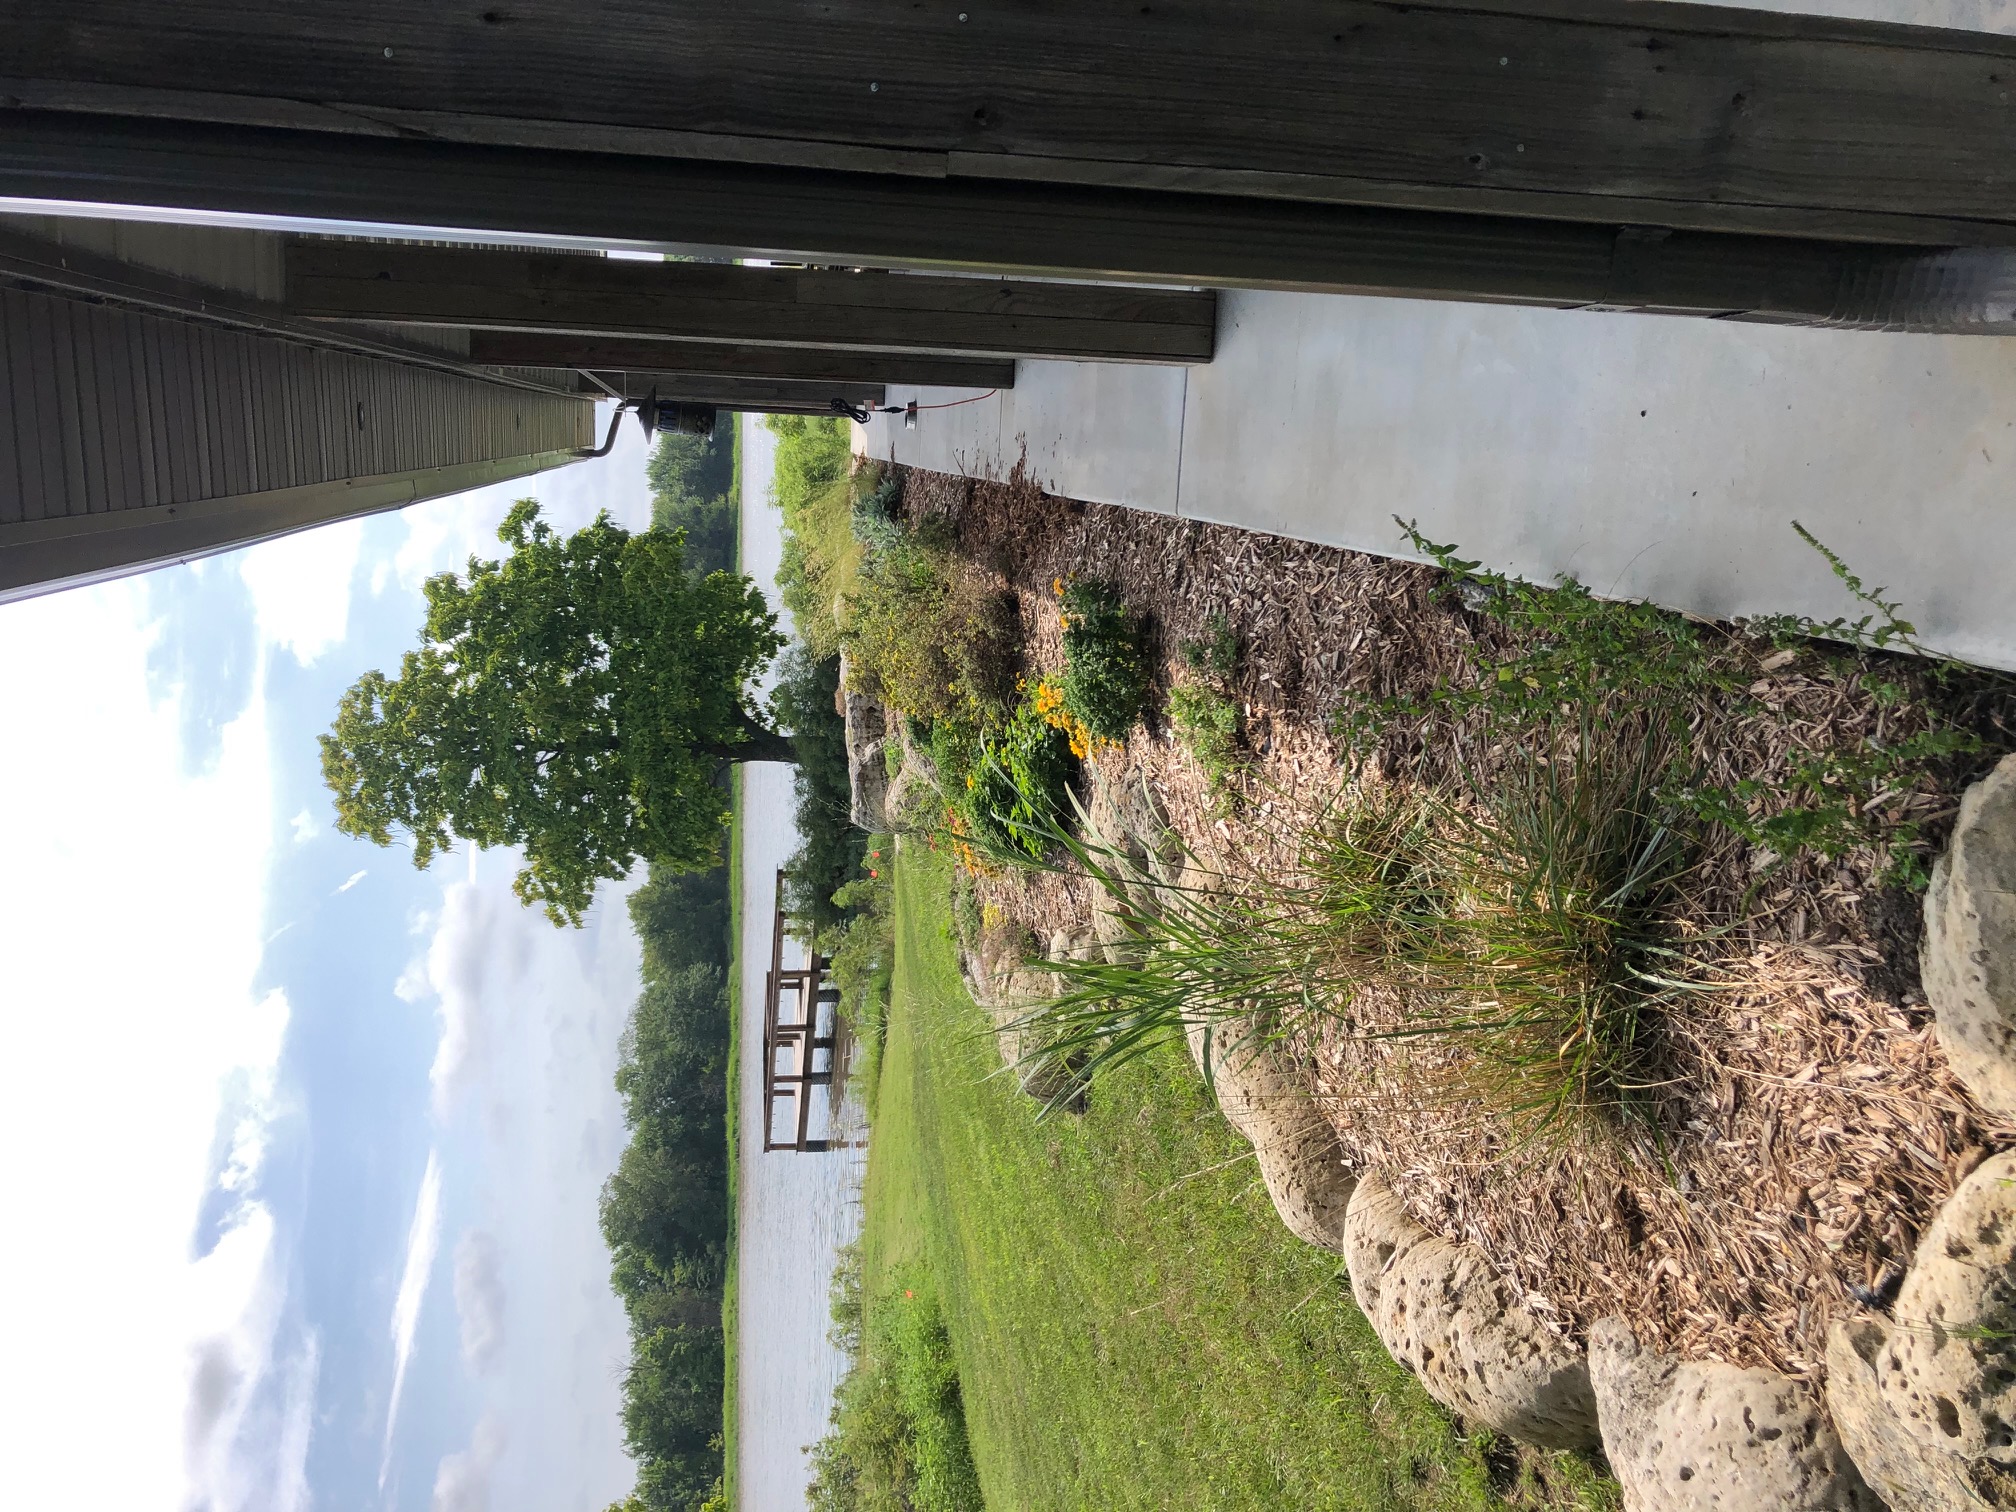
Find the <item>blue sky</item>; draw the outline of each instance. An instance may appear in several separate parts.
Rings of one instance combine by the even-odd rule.
[[[336,835],[315,749],[344,686],[414,643],[423,577],[495,549],[494,528],[513,498],[532,491],[566,527],[604,508],[633,527],[649,519],[642,434],[631,426],[609,459],[117,583],[0,607],[0,706],[11,714],[0,748],[0,1036],[0,1201],[14,1218],[0,1269],[0,1329],[10,1363],[0,1400],[10,1431],[0,1504],[214,1512],[381,1509],[493,1512],[599,1509],[631,1484],[615,1410],[626,1339],[595,1220],[596,1193],[624,1143],[612,1078],[620,1026],[636,991],[637,949],[615,889],[578,931],[560,931],[510,898],[511,855],[456,853],[421,875],[406,855]]]

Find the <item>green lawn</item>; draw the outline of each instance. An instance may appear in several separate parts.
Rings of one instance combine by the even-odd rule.
[[[910,846],[897,869],[897,972],[865,1187],[864,1275],[871,1308],[899,1265],[926,1265],[942,1291],[985,1499],[992,1509],[1243,1508],[1348,1509],[1614,1506],[1614,1491],[1574,1456],[1538,1456],[1461,1434],[1383,1350],[1351,1302],[1339,1259],[1294,1241],[1276,1220],[1245,1149],[1206,1102],[1200,1082],[1175,1053],[1100,1084],[1085,1117],[1037,1122],[1034,1105],[1012,1089],[957,974],[943,864]]]

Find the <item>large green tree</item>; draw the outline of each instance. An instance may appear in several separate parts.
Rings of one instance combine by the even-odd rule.
[[[552,531],[529,498],[516,503],[498,533],[511,552],[502,562],[471,558],[466,576],[446,572],[427,581],[422,644],[405,656],[397,679],[370,671],[344,694],[332,731],[321,738],[323,774],[336,796],[339,828],[383,845],[405,830],[422,869],[458,838],[483,846],[520,845],[526,858],[514,889],[558,922],[579,923],[599,880],[623,878],[639,858],[677,869],[713,862],[728,800],[716,777],[723,762],[796,759],[792,742],[757,717],[751,683],[784,642],[757,586],[739,573],[690,574],[680,532],[629,533],[604,515],[569,537]]]

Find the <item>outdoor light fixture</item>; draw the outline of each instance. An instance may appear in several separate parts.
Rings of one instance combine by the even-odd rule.
[[[660,399],[655,387],[638,407],[638,417],[647,437],[659,431],[698,436],[710,435],[713,431],[717,420],[717,408],[709,404]]]

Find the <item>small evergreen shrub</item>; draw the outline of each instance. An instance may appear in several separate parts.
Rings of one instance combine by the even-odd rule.
[[[1191,671],[1224,690],[1236,674],[1238,658],[1238,638],[1227,617],[1220,611],[1207,616],[1205,631],[1201,637],[1186,640],[1181,647],[1184,661]]]
[[[1238,713],[1233,700],[1205,683],[1187,683],[1170,690],[1169,719],[1174,734],[1204,774],[1213,791],[1222,796],[1228,795],[1243,763],[1238,746]]]
[[[1074,580],[1057,584],[1063,623],[1065,668],[1060,684],[1064,702],[1074,718],[1099,741],[1121,743],[1148,706],[1150,673],[1144,648],[1145,628],[1138,616],[1129,613],[1113,587],[1092,580]]]

